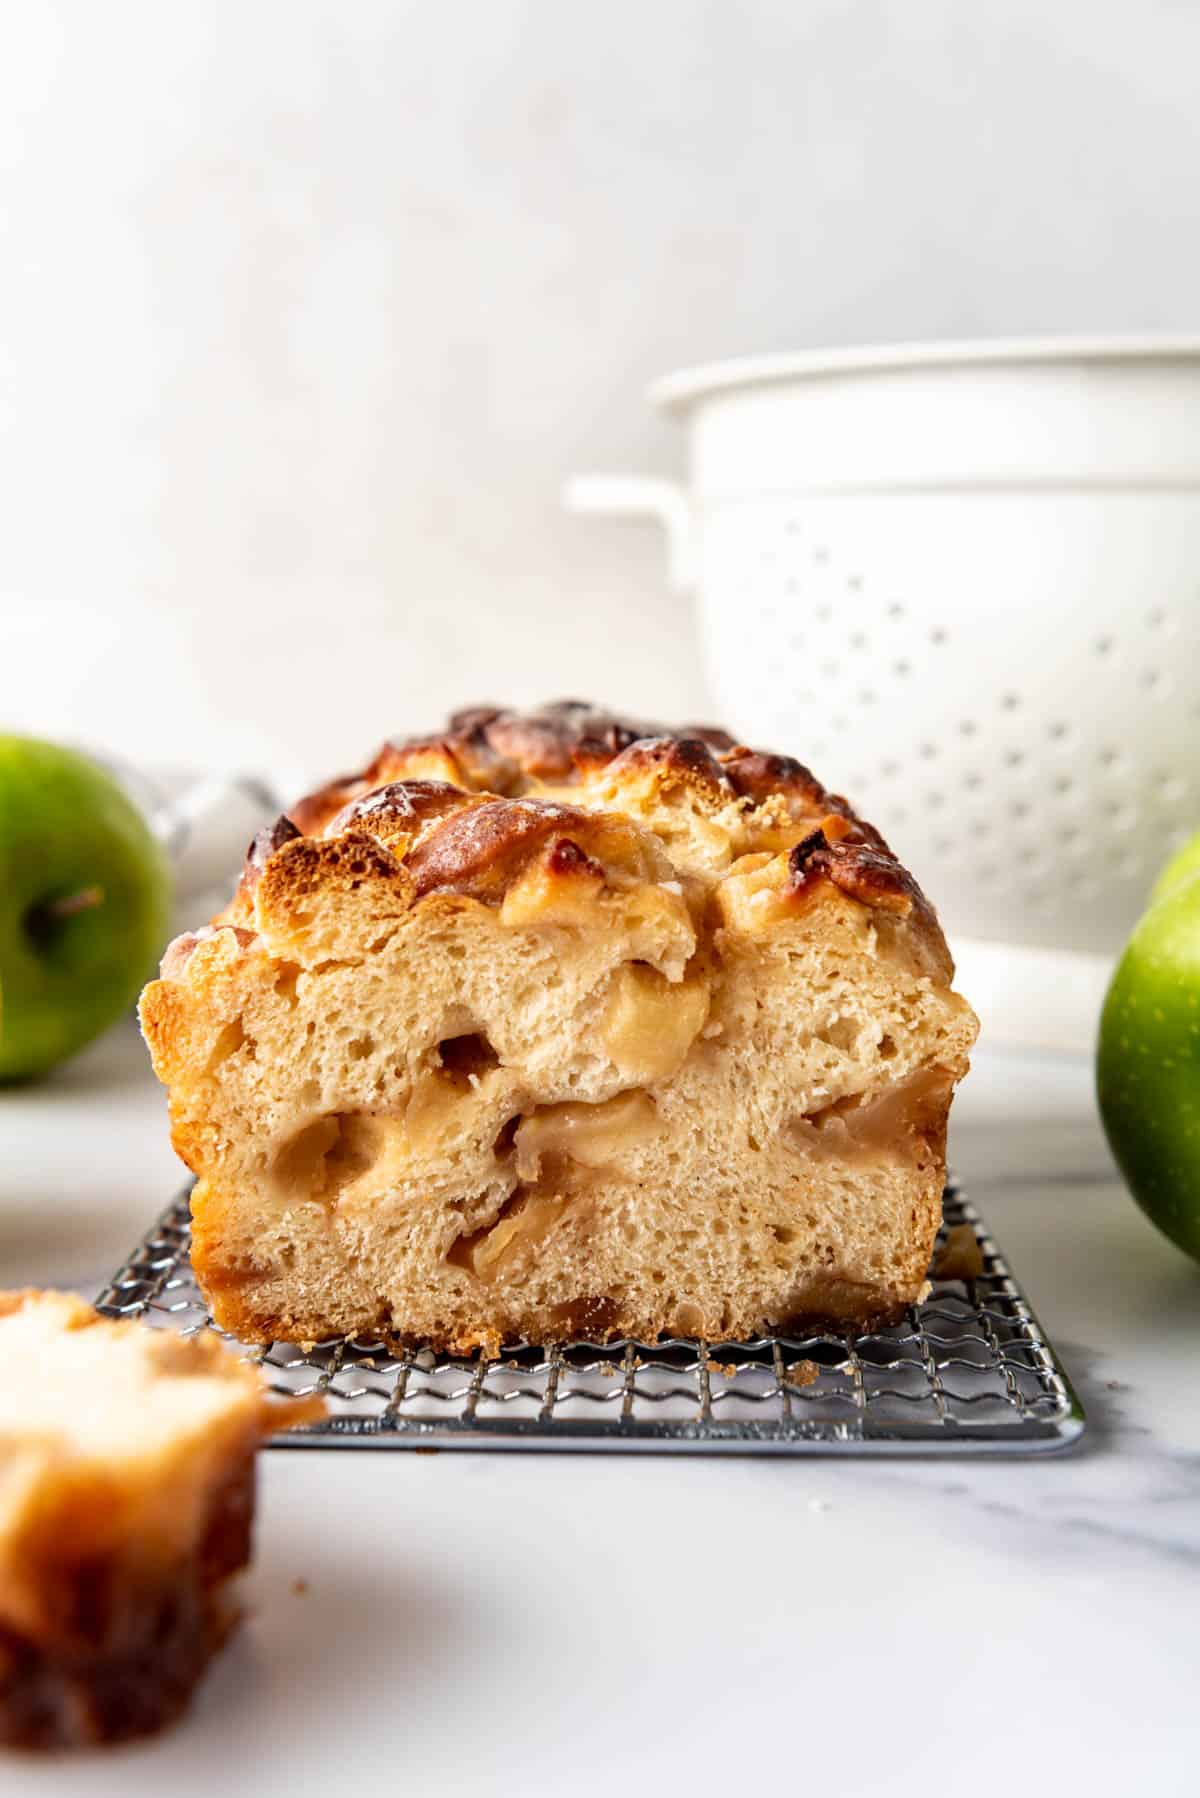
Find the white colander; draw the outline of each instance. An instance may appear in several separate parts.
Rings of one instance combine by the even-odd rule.
[[[659,518],[667,526],[673,579],[696,590],[710,684],[732,727],[750,740],[797,753],[876,821],[935,897],[952,937],[1112,957],[1135,918],[1165,853],[1200,824],[1200,340],[1184,342],[1036,342],[836,352],[718,365],[658,382],[652,397],[684,420],[689,434],[689,484],[587,476],[570,483],[568,502],[577,510]],[[1098,982],[1084,971],[1081,1003],[1089,1008]]]

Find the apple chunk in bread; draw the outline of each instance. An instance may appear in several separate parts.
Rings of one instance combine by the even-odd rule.
[[[175,1144],[195,1173],[193,1262],[219,1324],[252,1341],[368,1334],[465,1350],[509,1340],[674,1333],[735,1338],[815,1318],[868,1322],[900,1313],[923,1282],[940,1214],[947,1109],[976,1032],[931,908],[879,837],[797,763],[744,750],[712,730],[671,738],[567,705],[523,718],[485,708],[458,717],[444,738],[386,746],[369,769],[298,805],[252,849],[236,898],[211,926],[174,944],[142,1002],[143,1028],[170,1099]]]

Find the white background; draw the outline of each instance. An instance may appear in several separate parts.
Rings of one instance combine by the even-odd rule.
[[[449,1],[225,0],[25,3],[7,17],[0,67],[0,720],[162,761],[326,767],[464,700],[580,691],[669,716],[702,713],[707,702],[686,599],[667,594],[654,532],[563,518],[556,499],[564,475],[590,467],[674,472],[675,430],[644,407],[646,381],[670,367],[726,354],[912,336],[1195,327],[1198,295],[1200,8],[1163,0],[804,0]]]

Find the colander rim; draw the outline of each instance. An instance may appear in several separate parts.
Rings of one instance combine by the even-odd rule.
[[[651,404],[666,410],[680,410],[711,395],[732,389],[835,376],[937,368],[1099,363],[1183,361],[1200,362],[1200,336],[1175,335],[1047,336],[958,340],[930,339],[891,344],[844,346],[723,359],[678,370],[655,380],[648,391]]]

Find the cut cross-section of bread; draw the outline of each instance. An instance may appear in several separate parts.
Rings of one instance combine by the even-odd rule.
[[[105,1320],[79,1299],[62,1293],[0,1292],[0,1742],[42,1749],[110,1742],[154,1731],[177,1716],[237,1616],[225,1593],[228,1581],[249,1560],[256,1449],[274,1429],[320,1414],[322,1404],[269,1405],[261,1377],[209,1334],[187,1340],[134,1323]]]
[[[874,1321],[897,1316],[919,1294],[940,1216],[947,1111],[978,1026],[951,986],[953,967],[933,910],[878,833],[794,760],[752,752],[711,728],[668,733],[569,704],[523,716],[483,707],[456,716],[444,736],[386,745],[368,768],[307,797],[252,846],[235,900],[210,926],[173,944],[141,1004],[144,1032],[169,1095],[175,1146],[195,1173],[193,1263],[219,1323],[249,1341],[359,1335],[493,1352],[502,1341],[659,1335],[744,1338],[812,1319]]]

